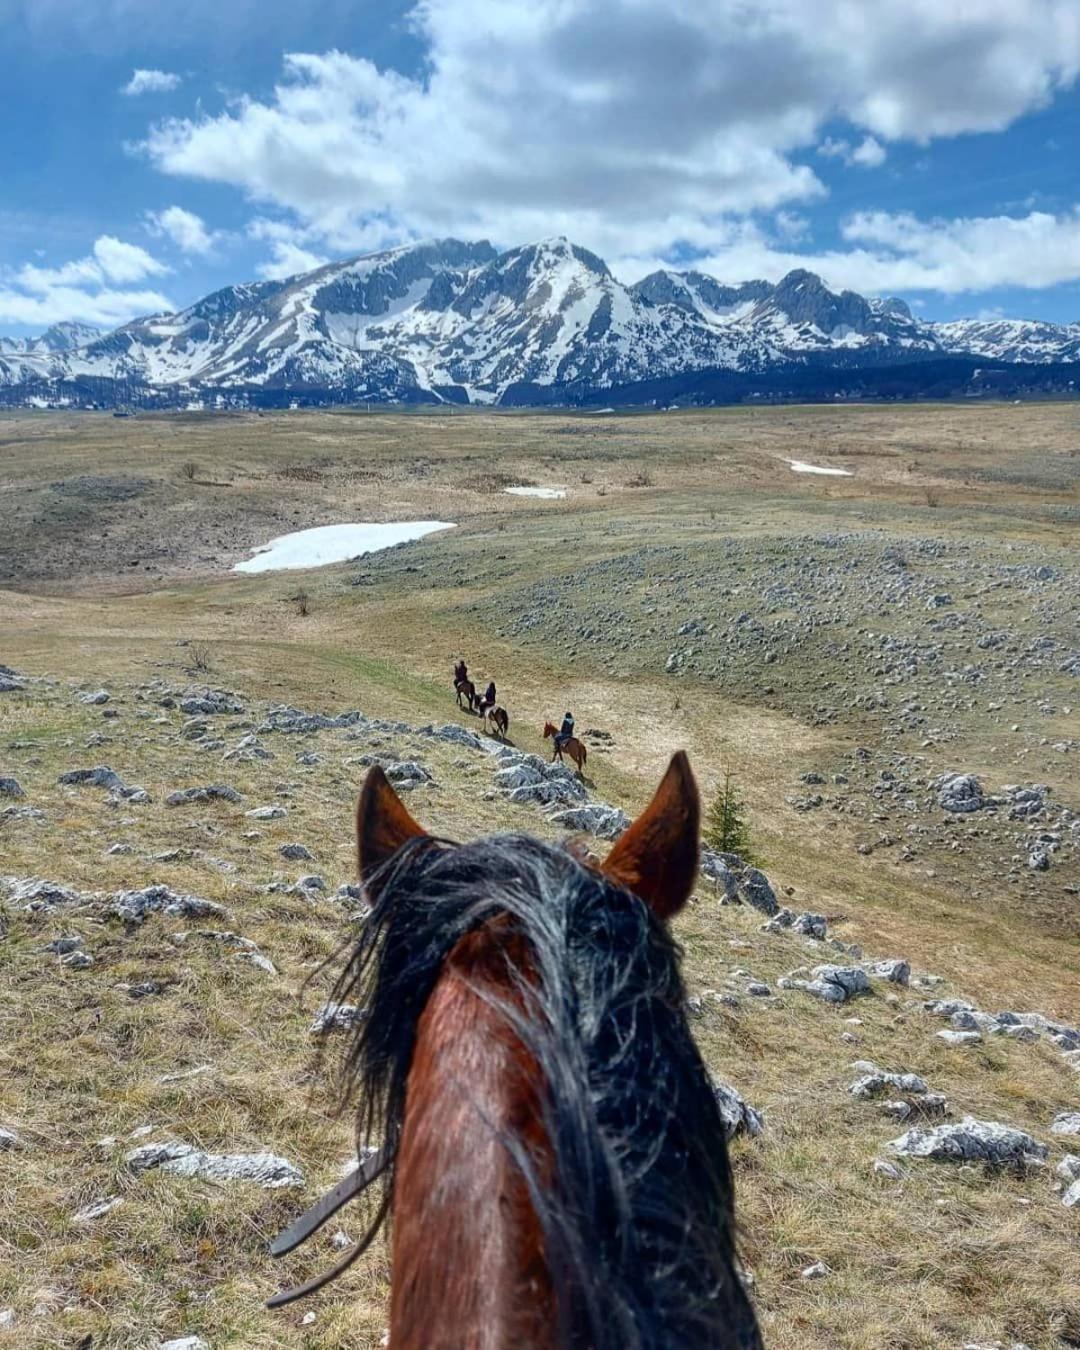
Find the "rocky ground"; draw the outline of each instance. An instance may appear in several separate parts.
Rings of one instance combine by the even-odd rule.
[[[0,893],[8,990],[0,1130],[6,1260],[0,1283],[0,1334],[19,1346],[172,1344],[377,1345],[387,1264],[380,1251],[357,1279],[296,1312],[266,1314],[259,1303],[281,1280],[302,1278],[347,1240],[348,1215],[318,1251],[278,1273],[265,1253],[269,1237],[348,1161],[348,1127],[332,1118],[332,1085],[311,1076],[315,1051],[352,1023],[359,1010],[319,1001],[323,964],[366,916],[348,837],[350,800],[368,765],[379,762],[422,820],[442,829],[471,811],[553,838],[582,830],[599,851],[629,819],[562,767],[454,723],[422,725],[265,702],[242,691],[160,678],[133,683],[30,676],[4,666]],[[1075,1222],[1080,1209],[1080,1030],[1030,1004],[1005,1010],[895,951],[863,952],[856,923],[834,924],[739,858],[704,852],[700,888],[679,933],[686,946],[692,1012],[733,1138],[749,1265],[772,1343],[814,1345],[1068,1344],[1080,1331]],[[902,786],[856,760],[848,784],[804,784],[806,791],[924,795],[962,816],[1000,816],[1003,829],[1023,832],[1050,808],[1037,791],[985,798],[970,779]],[[839,1307],[885,1258],[892,1270],[878,1309],[859,1330]],[[990,1296],[989,1280],[1022,1261],[1006,1298]]]

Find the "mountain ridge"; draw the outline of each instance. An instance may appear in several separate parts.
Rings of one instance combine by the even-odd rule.
[[[223,406],[279,401],[290,393],[309,401],[517,403],[532,389],[538,402],[579,401],[583,394],[709,371],[767,374],[789,366],[882,367],[955,356],[1048,366],[1080,360],[1080,326],[1018,320],[960,320],[937,324],[916,319],[903,301],[831,290],[817,274],[797,268],[773,284],[761,279],[729,284],[696,270],[661,269],[628,286],[617,280],[601,257],[560,236],[498,252],[487,240],[434,239],[338,261],[280,280],[241,283],[221,288],[176,313],[144,316],[107,333],[77,325],[56,325],[39,339],[0,340],[0,403],[10,405],[57,402],[180,406],[210,401]]]

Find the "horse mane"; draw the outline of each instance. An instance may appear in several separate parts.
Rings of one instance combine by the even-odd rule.
[[[506,1001],[483,991],[542,1069],[544,1125],[552,1153],[543,1175],[519,1140],[503,1140],[530,1191],[557,1300],[560,1345],[606,1350],[659,1350],[663,1347],[757,1347],[761,1343],[738,1270],[730,1172],[722,1121],[708,1076],[688,1027],[677,943],[644,902],[563,851],[526,836],[498,836],[461,847],[423,837],[408,842],[371,880],[375,904],[332,996],[366,1008],[345,1055],[342,1104],[359,1095],[358,1144],[381,1143],[390,1164],[383,1180],[389,1205],[419,1020],[450,953],[461,939],[495,921],[523,939],[532,961],[525,972],[506,962]]]

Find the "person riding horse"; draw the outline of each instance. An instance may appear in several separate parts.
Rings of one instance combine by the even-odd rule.
[[[495,705],[497,696],[496,691],[496,687],[494,681],[490,681],[484,693],[479,705],[479,711],[481,716],[485,715],[488,709]]]
[[[456,664],[454,668],[454,680],[455,688],[460,683],[468,679],[468,672],[467,665],[464,659],[460,659]]]
[[[564,717],[561,727],[554,739],[555,747],[560,751],[574,735],[574,719],[572,714],[568,710]]]

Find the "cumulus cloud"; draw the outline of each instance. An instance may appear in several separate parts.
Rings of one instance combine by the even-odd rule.
[[[866,6],[841,0],[561,0],[418,0],[409,20],[426,50],[423,72],[414,79],[342,52],[288,55],[280,83],[269,98],[243,97],[218,113],[170,120],[151,127],[143,149],[166,173],[231,184],[255,200],[285,210],[329,249],[372,247],[410,237],[451,233],[510,243],[561,231],[606,255],[672,254],[676,249],[716,248],[728,216],[789,209],[823,194],[824,188],[808,162],[826,127],[852,129],[842,154],[856,168],[881,164],[889,143],[1001,129],[1075,81],[1080,70],[1080,25],[1075,0],[969,0],[961,7],[930,0],[879,0],[868,23]]]
[[[268,242],[271,255],[255,266],[257,274],[268,280],[280,280],[318,267],[330,260],[308,246],[317,231],[296,227],[286,222],[259,217],[249,223],[247,232],[250,238]]]
[[[59,321],[73,320],[111,327],[141,314],[172,309],[171,301],[158,292],[146,289],[127,289],[134,283],[165,274],[169,269],[141,248],[105,234],[96,240],[89,255],[50,268],[28,263],[19,268],[0,271],[0,322],[42,327]]]
[[[871,295],[918,291],[952,294],[985,292],[1002,287],[1046,288],[1080,278],[1080,207],[1058,215],[1034,212],[1022,217],[1000,216],[923,221],[907,213],[864,212],[854,214],[842,223],[841,234],[852,247],[814,252],[792,250],[778,231],[774,236],[753,221],[730,222],[713,250],[701,254],[692,265],[729,282],[757,277],[774,281],[795,267],[816,271],[834,289],[848,288]],[[661,255],[634,255],[613,260],[612,269],[623,281],[632,281],[665,263]]]
[[[121,92],[127,96],[134,97],[149,93],[160,93],[173,91],[181,85],[183,79],[177,74],[154,69],[137,69],[133,71],[132,77]]]
[[[167,237],[183,254],[203,256],[212,253],[215,243],[215,236],[209,231],[201,217],[177,205],[173,205],[159,212],[150,212],[147,216],[147,224],[152,234]]]
[[[869,168],[878,167],[886,160],[887,151],[875,137],[867,134],[858,145],[853,145],[848,139],[826,137],[817,148],[817,154],[827,158],[839,158],[848,166],[856,166]]]

